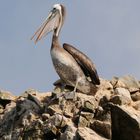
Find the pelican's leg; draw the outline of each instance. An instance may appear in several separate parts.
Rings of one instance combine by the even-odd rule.
[[[78,84],[80,80],[79,78],[76,82],[76,84],[73,91],[66,93],[65,96],[66,99],[73,99],[75,102],[75,95]]]

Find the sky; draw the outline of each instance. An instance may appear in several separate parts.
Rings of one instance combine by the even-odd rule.
[[[131,75],[140,80],[140,7],[139,9],[140,1],[138,0],[68,0],[10,0],[2,0],[0,4],[0,79],[0,90],[6,90],[11,91],[14,95],[19,95],[28,89],[32,88],[41,92],[52,91],[54,87],[53,84],[59,78],[53,67],[50,54],[50,50],[52,34],[50,34],[45,38],[36,44],[32,41],[30,39],[36,30],[46,18],[51,9],[54,4],[59,3],[63,4],[67,10],[65,22],[60,34],[60,39],[61,43],[68,43],[74,46],[89,56],[96,66],[96,68],[100,77],[109,80],[116,76]]]

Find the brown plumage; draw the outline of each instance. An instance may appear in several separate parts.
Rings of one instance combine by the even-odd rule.
[[[55,31],[53,33],[51,49],[50,51],[54,67],[60,78],[65,84],[75,87],[80,91],[87,94],[95,94],[96,90],[96,85],[98,85],[101,83],[100,82],[95,66],[89,58],[84,54],[72,46],[68,44],[65,43],[62,48],[60,44],[58,39],[61,28],[64,22],[65,13],[65,9],[63,5],[59,4],[55,4],[49,15],[47,19],[43,24],[37,31],[32,38],[36,37],[35,42],[39,41],[40,39],[46,35],[51,31]],[[91,78],[91,83],[88,79],[87,81],[87,76]]]

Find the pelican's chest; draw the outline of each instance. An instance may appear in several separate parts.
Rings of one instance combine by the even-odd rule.
[[[73,57],[66,51],[62,48],[54,48],[50,51],[52,59],[52,60],[55,65],[70,65],[71,64],[72,66],[73,62],[74,61],[75,61]]]

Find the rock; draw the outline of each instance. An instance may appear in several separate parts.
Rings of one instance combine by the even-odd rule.
[[[13,94],[8,91],[6,91],[0,90],[0,99],[3,100],[9,100],[14,101],[16,98],[16,96],[12,95]]]
[[[0,104],[4,107],[12,101],[15,101],[16,97],[17,96],[11,95],[13,94],[7,91],[0,90]]]
[[[29,125],[25,127],[25,130],[21,130],[20,134],[21,132],[20,136],[22,133],[22,137],[23,139],[32,140],[36,139],[39,140],[43,140],[44,138],[44,131],[42,131],[43,126],[43,122],[39,119],[37,119],[34,121]]]
[[[118,105],[126,104],[130,104],[131,102],[131,98],[130,93],[127,89],[123,88],[116,88],[115,91],[115,93],[110,100],[112,102],[115,104],[120,104]]]
[[[100,106],[99,106],[96,111],[94,119],[96,119],[102,121],[110,122],[111,121],[111,117],[110,110],[106,109],[104,109]]]
[[[110,104],[112,120],[112,139],[115,140],[128,140],[126,139],[133,140],[139,140],[140,136],[140,112],[135,110],[135,109],[129,106],[124,106],[126,105],[121,106],[117,106],[117,105]]]
[[[100,82],[99,89],[105,90],[109,90],[113,89],[113,87],[110,81],[106,80],[100,78]]]
[[[80,93],[76,93],[76,97],[78,102],[79,102],[79,108],[80,108],[84,111],[95,112],[95,110],[98,106],[98,105],[97,101],[96,101],[94,96],[84,94]]]
[[[50,118],[50,114],[46,113],[43,113],[42,116],[43,120],[46,120]]]
[[[95,120],[90,126],[94,131],[100,134],[106,138],[111,139],[111,122],[104,122],[97,120]]]
[[[91,102],[87,101],[85,101],[83,107],[83,109],[84,111],[95,112],[95,107]]]
[[[106,90],[100,89],[96,92],[95,99],[98,103],[102,104],[102,105],[107,103],[110,99],[112,95],[114,92],[115,91],[110,90],[108,90],[104,89]]]
[[[117,84],[119,78],[117,77],[113,77],[111,81],[109,82],[112,84],[113,88],[116,88],[116,84]]]
[[[66,125],[68,121],[68,119],[66,117],[59,114],[56,114],[52,116],[47,120],[46,124],[53,126],[60,127],[60,128],[66,126]]]
[[[65,89],[61,82],[57,82],[53,93],[49,92],[45,92],[41,93],[33,89],[26,90],[21,96],[16,97],[9,93],[2,91],[0,98],[0,139],[5,140],[18,140],[26,140],[24,139],[31,140],[35,139],[40,140],[46,139],[49,140],[93,140],[110,139],[115,140],[124,139],[135,140],[139,140],[140,136],[140,103],[139,96],[140,90],[139,83],[136,79],[131,76],[125,76],[123,77],[116,77],[111,80],[112,81],[101,79],[100,78],[101,84],[97,86],[97,91],[95,95],[87,95],[83,93],[76,92],[74,100],[68,99],[67,100],[68,94],[74,89],[67,85]]]
[[[28,90],[24,91],[25,92],[21,94],[21,96],[26,98],[27,96],[28,98],[28,94],[30,94],[36,96],[38,92],[37,90],[33,89],[26,89]]]
[[[55,87],[52,93],[53,95],[53,97],[59,98],[61,96],[65,93],[70,92],[74,89],[73,88],[68,86],[67,85],[64,89],[64,86],[59,85]]]
[[[92,122],[94,117],[94,113],[84,112],[83,111],[79,114],[83,117],[86,118],[86,119],[88,122]]]
[[[36,90],[32,89],[29,89],[25,91],[21,96],[21,97],[28,98],[26,97],[31,98],[28,96],[32,96],[31,99],[32,97],[35,98],[40,102],[47,102],[52,95],[52,93],[50,92],[41,92],[41,93]]]
[[[16,106],[16,103],[15,102],[11,102],[5,106],[4,113],[8,113],[8,112],[12,111],[12,108],[13,110]]]
[[[117,77],[113,77],[112,81],[111,79],[111,84],[112,84],[114,89],[119,87],[123,88],[127,88],[126,87],[125,83],[121,80],[119,80],[121,79]]]
[[[72,118],[76,110],[77,110],[74,103],[73,102],[68,100],[68,101],[63,98],[61,101],[59,98],[59,102],[56,104],[53,103],[45,108],[46,111],[44,112],[48,112],[50,115],[54,115],[56,113],[63,114],[64,116],[71,117]]]
[[[0,113],[1,115],[4,111],[4,108],[1,104],[0,106]]]
[[[129,88],[127,89],[131,92],[134,92],[138,90],[139,90],[140,86],[139,82],[137,81],[139,80],[135,80],[137,79],[131,76],[127,75],[128,76],[124,76],[119,78],[117,83],[116,86],[117,87]],[[118,83],[123,83],[121,85]]]
[[[76,140],[76,134],[77,128],[72,125],[68,125],[64,133],[61,134],[60,139],[61,140]]]
[[[88,120],[84,117],[80,116],[79,119],[78,123],[78,127],[84,127],[89,126],[90,121],[89,123]]]
[[[79,111],[76,107],[74,103],[70,101],[66,101],[63,109],[63,112],[66,117],[73,118],[76,113],[77,115],[78,110]]]
[[[58,104],[54,104],[50,105],[48,108],[48,105],[45,109],[45,112],[51,115],[52,115],[56,114],[54,113],[63,114],[63,112]]]
[[[34,112],[32,112],[29,110],[30,111],[26,111],[24,114],[23,116],[22,114],[21,125],[28,127],[26,126],[29,126],[33,121],[37,120],[38,116],[39,115],[34,114]]]
[[[5,113],[0,120],[0,127],[1,125],[0,130],[0,135],[1,139],[7,139],[5,140],[10,139],[11,139],[12,135],[13,128],[15,124],[15,120],[16,112],[15,108],[12,109],[8,112]]]
[[[16,107],[17,113],[19,116],[20,116],[27,111],[31,110],[32,111],[36,113],[40,113],[41,111],[41,107],[37,104],[36,103],[36,102],[30,100],[26,98],[27,99],[22,99],[24,98],[20,99],[17,101]]]
[[[136,101],[133,106],[136,110],[140,111],[140,101]]]
[[[65,126],[70,123],[67,122],[69,122],[67,118],[59,114],[54,114],[56,115],[51,116],[49,119],[44,122],[44,125],[43,130],[46,138],[54,139],[55,138],[59,137],[61,133],[60,129],[61,131],[61,128],[67,127]]]
[[[40,108],[42,108],[42,104],[36,97],[31,94],[28,94],[27,100],[28,99],[32,101],[37,104]]]
[[[140,92],[135,92],[137,93],[131,94],[131,97],[133,101],[137,101],[140,100]]]
[[[115,94],[123,96],[129,98],[131,100],[130,92],[126,89],[124,88],[116,88],[115,90]]]
[[[77,139],[84,140],[106,140],[108,139],[104,138],[96,133],[96,132],[89,128],[85,127],[79,127],[77,130]]]

